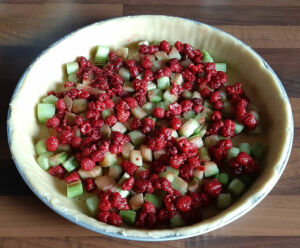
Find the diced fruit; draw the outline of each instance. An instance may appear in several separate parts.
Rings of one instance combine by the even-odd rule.
[[[92,216],[95,216],[98,212],[99,211],[98,207],[99,203],[99,199],[97,195],[93,195],[95,196],[90,197],[85,200],[86,204],[87,207]]]
[[[203,54],[202,59],[203,63],[213,62],[213,59],[209,53],[204,49],[203,48],[202,53]]]
[[[117,163],[117,155],[112,153],[108,151],[105,154],[104,160],[99,164],[104,167],[108,167],[112,165]]]
[[[180,136],[184,136],[188,138],[189,137],[194,133],[195,129],[197,129],[200,125],[197,121],[193,119],[190,119],[186,121],[179,130],[179,132]]]
[[[173,46],[170,51],[168,56],[170,60],[171,59],[175,58],[180,60],[181,58],[181,56],[177,49],[176,50],[175,46]]]
[[[179,174],[179,170],[174,168],[170,166],[167,166],[166,168],[166,172],[170,172],[175,175],[177,176]]]
[[[166,151],[164,150],[158,150],[160,151],[156,151],[153,153],[155,161],[156,160],[158,160],[160,156],[166,153]]]
[[[132,197],[129,202],[130,205],[133,210],[137,210],[137,209],[141,208],[144,203],[144,200],[143,193],[139,193],[141,194],[138,194]]]
[[[189,90],[184,89],[182,95],[184,98],[191,99],[192,97],[192,92],[188,91]]]
[[[129,174],[125,172],[121,178],[118,182],[119,185],[123,185],[121,184],[128,179],[129,177],[130,179],[130,175]]]
[[[231,204],[231,194],[226,193],[223,193],[219,194],[219,195],[217,199],[217,207],[222,209],[225,208],[229,207]]]
[[[150,90],[156,89],[156,84],[152,82],[148,82],[147,85],[147,91],[151,91]]]
[[[78,78],[76,73],[68,75],[67,79],[68,77],[68,81],[70,81],[76,83],[78,82]]]
[[[96,51],[95,58],[95,63],[99,65],[105,65],[108,61],[109,48],[105,46],[98,46]]]
[[[253,182],[253,178],[249,175],[243,174],[239,176],[239,178],[246,186],[250,186]]]
[[[188,183],[181,178],[177,176],[175,176],[172,182],[172,187],[177,190],[183,195],[185,195],[187,191],[187,189]]]
[[[115,52],[116,55],[121,57],[125,59],[128,57],[129,49],[126,47],[120,47],[122,48],[118,48]]]
[[[164,101],[156,103],[156,105],[154,105],[158,108],[161,108],[165,110],[168,110],[168,108],[170,104],[170,102]]]
[[[111,130],[113,131],[117,131],[122,133],[123,135],[127,130],[127,129],[121,122],[117,122],[114,126],[112,126]]]
[[[210,119],[211,121],[211,117],[214,111],[210,108],[206,107],[204,107],[204,111],[203,112],[205,116],[205,120],[209,121]]]
[[[134,150],[130,151],[130,161],[138,166],[142,166],[143,165],[143,161],[142,157],[141,152],[140,150]]]
[[[153,69],[151,70],[155,72],[165,66],[166,62],[162,60],[158,60],[154,61],[151,69]]]
[[[205,169],[204,173],[205,177],[211,177],[217,175],[219,173],[219,169],[216,163],[212,162],[213,161],[209,161],[204,163]]]
[[[183,75],[179,73],[175,73],[171,78],[171,82],[176,84],[179,85],[183,84],[184,80],[182,76]]]
[[[153,102],[149,102],[145,103],[142,107],[143,109],[147,114],[148,115],[152,114],[152,113],[155,108],[155,103]]]
[[[173,103],[177,101],[178,100],[178,96],[173,94],[172,95],[169,89],[165,90],[165,91],[163,95],[163,99],[168,103]]]
[[[79,176],[83,179],[90,178],[95,178],[102,175],[102,168],[99,166],[95,166],[94,168],[88,171],[83,171],[85,170],[79,169],[78,172]]]
[[[86,112],[88,104],[88,101],[85,99],[74,99],[73,102],[72,108],[72,112],[76,113],[77,114],[81,114],[85,112]]]
[[[70,153],[72,149],[70,144],[59,144],[58,148],[57,148],[56,152],[65,152]]]
[[[178,138],[179,136],[177,132],[178,131],[176,131],[172,129],[172,134],[170,135],[174,138]]]
[[[109,125],[105,124],[102,126],[101,125],[100,131],[101,137],[104,139],[109,139],[111,135],[111,129]]]
[[[45,141],[47,140],[44,139],[39,141],[38,141],[35,146],[35,149],[38,155],[42,154],[43,153],[48,151],[46,147]]]
[[[107,118],[115,113],[113,108],[109,108],[111,109],[106,109],[101,112],[101,118],[104,120],[108,119]]]
[[[195,169],[193,175],[194,178],[198,180],[202,180],[204,175],[204,171],[200,169]]]
[[[180,214],[175,214],[170,220],[171,227],[174,228],[181,227],[185,225],[185,221],[183,219]]]
[[[236,178],[232,180],[228,187],[229,192],[233,194],[233,195],[237,197],[241,195],[245,188],[245,184],[240,180],[237,178]]]
[[[123,78],[124,81],[129,81],[130,77],[130,73],[129,70],[123,67],[121,67],[119,71],[119,75]]]
[[[109,172],[108,176],[109,176],[115,179],[119,178],[122,172],[122,167],[118,165],[111,165],[109,168]]]
[[[152,160],[152,151],[149,147],[145,145],[141,145],[140,148],[140,150],[143,161],[146,161],[151,162]]]
[[[123,221],[128,224],[133,225],[135,222],[136,216],[136,212],[132,210],[120,210],[119,214]]]
[[[49,157],[53,155],[53,153],[51,152],[43,152],[45,153],[40,154],[37,159],[37,161],[41,168],[45,170],[48,170],[50,166],[49,161]]]
[[[257,143],[258,144],[251,145],[251,155],[256,159],[260,158],[262,154],[263,150],[263,146],[261,144]]]
[[[211,160],[210,156],[206,147],[202,147],[198,149],[198,154],[200,158],[201,163],[202,162],[205,161],[209,161]]]
[[[56,96],[52,95],[47,95],[49,96],[44,97],[42,100],[43,103],[54,104],[57,102],[58,98]]]
[[[204,140],[204,142],[205,146],[209,148],[210,147],[215,145],[220,139],[221,138],[217,135],[209,135],[211,136],[207,136]]]
[[[73,74],[77,72],[79,68],[79,66],[77,62],[69,62],[71,63],[67,63],[66,66],[67,74],[69,75]]]
[[[226,72],[227,68],[227,67],[226,63],[216,63],[215,66],[216,71],[221,71]]]
[[[133,150],[134,150],[134,146],[129,142],[123,145],[122,155],[125,160],[128,160],[130,156],[130,151]]]
[[[164,89],[168,89],[170,86],[170,84],[169,77],[162,77],[158,79],[157,82],[158,88],[162,90]]]
[[[50,157],[49,158],[49,162],[50,166],[56,166],[60,164],[61,164],[67,160],[68,154],[65,152],[61,152],[63,153],[60,153],[53,155]]]
[[[239,155],[240,150],[239,148],[233,147],[232,148],[228,150],[227,157],[228,160],[232,160],[230,159],[237,157],[238,153]]]
[[[235,122],[235,133],[237,134],[241,133],[244,128],[244,125],[239,123]]]
[[[198,91],[194,91],[192,94],[192,99],[198,98],[202,99],[201,95]]]
[[[196,116],[195,112],[191,110],[192,111],[188,111],[184,113],[183,112],[183,117],[186,119],[194,118]]]
[[[243,152],[248,153],[246,154],[250,155],[250,149],[251,151],[250,146],[248,143],[240,143],[239,146],[240,151]]]
[[[200,188],[200,184],[198,180],[190,180],[188,184],[188,191],[193,192],[198,192]]]
[[[114,188],[116,185],[115,181],[112,177],[106,176],[98,176],[95,180],[95,184],[96,184],[99,190],[106,190]]]
[[[160,102],[162,99],[162,91],[159,89],[154,89],[149,91],[148,92],[148,98],[150,101],[151,102]]]
[[[117,192],[119,192],[122,198],[126,198],[130,195],[130,191],[126,190],[122,190],[122,188],[121,187],[117,187]]]
[[[199,124],[203,124],[205,121],[205,117],[206,119],[205,114],[204,112],[200,112],[202,113],[198,113],[194,119],[197,121],[198,121]]]
[[[225,186],[228,185],[229,181],[229,175],[226,173],[221,173],[217,175],[216,174],[216,179],[223,185]]]
[[[140,131],[139,130],[135,130],[133,131],[128,133],[128,134],[130,137],[131,141],[134,146],[138,146],[142,144],[143,143],[145,139],[145,135]]]
[[[134,117],[138,119],[142,119],[147,116],[147,114],[143,109],[142,107],[138,107],[131,109],[131,112]]]
[[[193,137],[189,138],[189,141],[193,144],[197,146],[197,148],[203,147],[203,142],[201,137],[199,136],[191,136]]]
[[[80,196],[83,194],[83,188],[82,183],[79,179],[79,181],[77,181],[70,183],[67,184],[67,196],[68,198],[72,198]]]
[[[147,193],[145,196],[144,200],[152,203],[156,208],[160,209],[162,207],[163,203],[162,199],[159,197],[153,194],[151,194]]]
[[[160,172],[159,175],[161,177],[163,177],[167,179],[171,182],[172,182],[175,176],[175,174],[172,174],[174,173],[167,171],[163,171],[165,172]]]
[[[38,119],[41,124],[45,124],[46,123],[48,119],[52,118],[55,114],[55,105],[53,104],[43,103],[39,103],[37,109],[37,113]]]
[[[257,111],[253,110],[252,110],[248,112],[250,113],[248,114],[252,114],[258,122],[260,119],[260,117]]]
[[[158,51],[160,52],[157,52],[154,54],[157,59],[158,60],[162,60],[166,61],[169,60],[169,57],[167,53],[163,51]]]
[[[75,156],[73,156],[69,158],[64,162],[62,163],[63,167],[69,172],[70,172],[79,167],[79,163],[76,159]]]
[[[131,82],[124,82],[123,86],[123,90],[126,92],[134,93],[133,92],[135,91],[133,87]]]

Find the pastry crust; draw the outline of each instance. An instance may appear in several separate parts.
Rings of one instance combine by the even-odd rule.
[[[9,135],[12,155],[16,162],[18,168],[25,180],[43,201],[69,219],[92,230],[100,232],[120,233],[125,236],[141,238],[184,238],[214,230],[236,219],[254,207],[274,186],[284,169],[290,152],[293,135],[293,124],[291,108],[285,92],[278,78],[256,53],[247,46],[230,35],[207,25],[181,18],[162,16],[134,16],[114,19],[97,23],[84,28],[69,35],[46,50],[30,67],[17,89],[10,105],[11,113],[8,122]],[[65,63],[73,60],[78,56],[85,56],[89,58],[91,49],[100,44],[116,48],[141,40],[158,41],[162,40],[187,42],[195,47],[208,50],[216,61],[225,62],[229,65],[229,82],[242,81],[247,95],[259,106],[266,121],[266,133],[264,139],[267,140],[268,148],[263,171],[257,180],[241,198],[234,205],[211,218],[205,220],[200,223],[175,229],[151,230],[145,230],[113,226],[102,223],[93,218],[88,216],[84,206],[83,198],[77,199],[67,199],[65,191],[65,183],[54,178],[39,167],[36,161],[36,154],[34,148],[34,143],[48,134],[46,128],[38,125],[36,118],[36,105],[48,90],[55,90],[63,80],[63,70],[61,66]]]

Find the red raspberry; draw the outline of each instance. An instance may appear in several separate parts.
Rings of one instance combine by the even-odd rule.
[[[198,156],[193,157],[189,158],[188,157],[187,163],[193,167],[191,168],[198,168],[202,165],[201,164],[200,160]]]
[[[171,47],[169,43],[166,41],[164,40],[160,42],[160,49],[167,53],[169,53],[171,49]]]
[[[134,187],[134,191],[135,189],[136,193],[145,193],[145,192],[149,193],[153,193],[154,191],[153,187],[150,180],[138,179],[135,182]]]
[[[122,189],[125,190],[131,190],[133,186],[135,181],[133,177],[131,177],[129,178],[122,183]]]
[[[185,138],[183,138],[179,140],[178,139],[177,144],[178,146],[181,151],[185,153],[188,153],[192,144]]]
[[[177,198],[176,204],[176,208],[181,211],[184,212],[189,212],[191,209],[192,202],[192,198],[189,196],[183,196],[178,199]]]
[[[201,205],[201,198],[199,194],[194,192],[189,192],[188,195],[190,196],[192,200],[192,205],[191,203],[192,208],[196,209],[200,207]]]
[[[47,150],[52,152],[56,151],[59,145],[59,139],[58,141],[57,137],[53,136],[51,136],[46,140],[45,144],[46,143]]]
[[[204,192],[209,196],[212,198],[216,198],[221,193],[222,189],[222,184],[215,179],[209,182],[204,184]]]
[[[185,164],[181,166],[180,169],[180,176],[184,179],[188,181],[193,175],[193,169],[192,165],[189,164]]]
[[[135,118],[134,119],[133,117],[132,122],[130,125],[131,129],[134,130],[138,129],[143,126],[142,125],[142,124],[140,120]]]
[[[225,137],[231,137],[235,135],[235,124],[232,120],[228,119],[227,118],[224,122],[224,126],[221,129],[221,135]]]
[[[220,100],[221,98],[220,92],[218,91],[214,91],[216,92],[212,92],[210,95],[210,102],[213,103],[214,103]]]
[[[165,209],[160,209],[158,212],[158,219],[159,223],[163,223],[167,222],[170,218],[170,216],[169,212]]]
[[[110,202],[113,208],[117,208],[119,210],[126,210],[130,209],[128,204],[127,199],[122,197],[119,192],[114,192],[112,195],[111,200]]]
[[[137,176],[137,178],[142,179],[147,179],[148,178],[150,173],[149,170],[143,170],[139,172]]]
[[[88,171],[93,169],[95,166],[95,162],[89,158],[84,158],[81,162],[81,167],[84,171]]]
[[[114,143],[110,145],[109,149],[111,153],[116,154],[121,153],[123,151],[123,147],[122,144]]]
[[[165,110],[161,108],[156,107],[153,112],[154,116],[157,118],[163,118],[165,113]]]
[[[105,104],[107,109],[113,108],[115,106],[114,102],[110,99],[108,99],[104,101],[104,105]]]
[[[171,128],[175,130],[179,130],[177,129],[181,128],[182,124],[180,120],[181,119],[175,118],[173,118],[170,122]]]
[[[89,136],[91,134],[92,130],[91,124],[89,122],[85,122],[81,125],[80,130],[81,134],[85,136]]]
[[[154,128],[155,124],[154,120],[151,118],[144,118],[142,121],[143,126],[142,127],[142,131],[144,134],[148,133]]]
[[[240,165],[247,166],[251,161],[252,163],[253,158],[246,153],[244,152],[240,152],[236,158],[237,163],[242,164]]]
[[[150,202],[149,201],[145,201],[142,208],[142,211],[148,214],[154,214],[156,213],[156,209],[154,205]]]
[[[219,110],[221,110],[223,106],[223,104],[220,100],[213,103],[213,105],[214,109]]]
[[[129,97],[125,98],[125,100],[126,104],[127,103],[130,108],[134,108],[138,106],[138,104],[136,100],[137,99],[135,99],[132,97]]]
[[[183,48],[183,44],[179,41],[176,41],[175,44],[175,48],[180,52],[182,52]]]
[[[109,221],[111,225],[117,226],[121,226],[122,222],[122,220],[120,216],[121,215],[119,215],[115,212],[111,212],[109,217]]]
[[[146,224],[147,214],[143,212],[141,212],[138,217],[137,221],[136,221],[135,225],[139,227],[145,227]]]
[[[56,105],[56,109],[59,110],[64,111],[66,109],[66,105],[63,100],[64,99],[58,99],[55,105]]]
[[[183,89],[185,89],[189,91],[192,91],[194,86],[193,82],[189,81],[186,81],[183,85]]]
[[[242,89],[242,84],[239,82],[234,85],[229,85],[226,87],[226,91],[229,95],[234,96],[241,94],[243,90]]]
[[[256,175],[259,171],[259,167],[255,161],[253,159],[245,168],[244,170],[245,174],[252,175]]]
[[[48,128],[52,128],[51,127],[55,128],[59,126],[60,122],[60,120],[55,116],[53,116],[53,117],[47,120],[46,125]]]
[[[161,188],[162,190],[169,193],[169,194],[173,194],[173,189],[170,181],[164,177],[162,177],[160,178]]]
[[[76,147],[75,148],[80,146],[81,142],[81,138],[79,137],[72,137],[71,143],[72,147]]]
[[[193,110],[195,113],[199,113],[203,111],[204,110],[204,106],[201,104],[194,104],[193,106]]]
[[[138,79],[134,79],[132,82],[133,87],[135,91],[137,91],[146,92],[147,90],[147,82],[143,80]]]
[[[152,73],[151,69],[147,69],[145,70],[144,71],[144,78],[143,79],[148,82],[153,80],[153,71]]]
[[[255,117],[251,114],[247,114],[245,118],[244,119],[244,123],[247,129],[251,130],[255,129],[256,125],[257,127],[258,122]]]
[[[205,88],[201,90],[200,93],[203,98],[207,98],[209,96],[210,92],[208,88]]]
[[[192,108],[193,104],[191,100],[185,99],[187,100],[184,100],[180,103],[182,108],[182,112],[186,112],[192,110]]]
[[[154,45],[150,45],[149,48],[149,54],[153,54],[159,51],[159,50],[158,46]]]
[[[109,220],[110,212],[106,211],[103,211],[99,213],[97,217],[98,220],[100,221],[108,224]]]
[[[141,64],[144,69],[151,69],[152,65],[152,61],[149,56],[146,56],[141,60]]]
[[[182,71],[183,68],[182,67],[179,60],[175,58],[174,58],[170,60],[169,59],[168,65],[172,72],[178,73]]]
[[[77,96],[78,98],[87,99],[90,97],[90,93],[84,90],[79,90],[77,94]]]
[[[93,191],[94,190],[96,186],[95,185],[94,179],[92,178],[88,178],[84,180],[85,189],[89,192]]]
[[[108,119],[105,120],[105,124],[109,125],[110,127],[116,124],[117,123],[117,119],[115,115],[112,115],[106,118]]]
[[[132,67],[130,68],[129,69],[129,70],[131,77],[135,78],[137,75],[138,77],[139,71],[138,67]]]
[[[211,201],[209,197],[206,193],[204,193],[204,192],[200,194],[201,198],[201,202],[203,206],[207,206],[210,205]]]
[[[139,46],[139,52],[143,54],[148,54],[149,52],[149,46],[145,44],[143,44]]]
[[[184,158],[180,155],[176,154],[172,157],[171,156],[170,162],[170,164],[173,168],[178,169],[184,162]]]
[[[128,68],[132,67],[136,67],[137,65],[135,60],[134,59],[130,59],[125,62],[125,63],[127,67]]]
[[[154,138],[156,139],[151,139],[148,141],[148,145],[151,150],[156,151],[160,150],[164,148],[166,144],[166,141],[164,139],[158,138]]]
[[[221,112],[217,111],[214,111],[211,117],[211,120],[214,122],[220,121],[222,119],[222,115]]]
[[[117,116],[116,116],[119,122],[125,122],[129,119],[130,113],[129,111],[124,111],[125,110],[121,111],[117,111]]]
[[[133,176],[133,175],[137,169],[137,166],[129,161],[124,160],[121,165],[124,171],[128,173],[129,175]]]
[[[112,208],[111,204],[108,199],[102,198],[99,202],[98,208],[102,211],[108,211]]]
[[[176,102],[174,103],[169,105],[169,109],[174,115],[178,115],[181,114],[182,110],[182,109],[181,105]]]
[[[83,124],[84,122],[84,118],[82,116],[78,115],[77,115],[75,119],[75,124],[79,126]]]
[[[157,218],[156,214],[148,214],[146,219],[147,227],[152,228],[154,228],[157,224]]]
[[[174,195],[168,194],[164,197],[163,202],[164,200],[164,204],[166,208],[172,217],[176,212],[176,208],[174,204],[174,202],[176,199],[176,197]]]
[[[58,165],[53,167],[52,167],[48,170],[49,174],[52,174],[50,175],[60,178],[58,179],[63,179],[65,175],[66,171],[62,166]]]
[[[68,183],[69,183],[80,180],[80,178],[77,172],[78,171],[73,171],[71,174],[66,177],[65,178],[65,182]]]
[[[104,160],[104,155],[106,151],[104,151],[100,149],[99,150],[92,153],[91,155],[91,159],[95,162],[100,162]]]

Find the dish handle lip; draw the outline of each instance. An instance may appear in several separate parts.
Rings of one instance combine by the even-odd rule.
[[[283,94],[283,97],[288,107],[287,111],[290,125],[288,134],[288,149],[283,162],[277,174],[278,175],[272,186],[267,192],[266,190],[262,196],[245,211],[239,213],[230,221],[220,225],[209,231],[212,231],[228,224],[240,217],[253,208],[271,191],[281,176],[288,162],[292,148],[294,133],[294,125],[292,109],[287,93],[281,81],[268,63],[252,48],[243,42],[227,32],[215,27],[202,22],[186,18],[163,15],[132,15],[130,16],[116,17],[107,19],[81,27],[57,40],[41,52],[31,63],[23,73],[16,86],[11,97],[7,114],[7,136],[9,148],[11,152],[11,135],[12,131],[9,122],[11,115],[11,108],[10,104],[18,92],[24,81],[28,73],[39,58],[49,51],[50,49],[66,39],[73,34],[91,26],[117,19],[123,19],[127,18],[151,16],[152,17],[164,17],[180,19],[198,24],[202,24],[208,26],[217,31],[228,35],[236,41],[249,48],[258,58],[271,73],[275,78]],[[76,220],[73,216],[67,214],[53,207],[47,199],[38,192],[33,187],[27,179],[23,171],[21,166],[12,155],[13,160],[19,173],[27,185],[31,190],[42,202],[59,215],[73,223],[91,231],[111,237],[127,240],[136,241],[141,241],[154,242],[178,240],[197,236],[205,233],[194,233],[190,235],[172,235],[158,238],[148,237],[144,237],[126,236],[121,233],[115,232],[109,232],[105,230],[95,228],[81,221]]]

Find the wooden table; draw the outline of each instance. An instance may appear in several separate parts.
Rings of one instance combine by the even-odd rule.
[[[10,248],[25,247],[73,247],[154,247],[244,247],[299,247],[300,237],[300,99],[300,0],[268,0],[226,1],[216,0],[212,1],[198,0],[153,0],[147,1],[127,0],[86,1],[75,0],[62,3],[58,0],[45,1],[41,0],[15,0],[9,1],[1,0],[0,5],[0,79],[3,88],[0,92],[1,144],[0,156],[1,162],[0,197],[0,247]],[[123,241],[102,236],[70,223],[46,207],[27,187],[18,173],[11,158],[6,139],[6,117],[9,99],[18,80],[26,68],[38,54],[55,41],[71,31],[97,21],[118,16],[136,14],[162,14],[186,17],[214,25],[232,34],[251,46],[266,59],[280,77],[290,98],[294,112],[295,128],[295,137],[293,150],[287,167],[279,182],[269,195],[252,211],[230,225],[205,235],[185,240],[163,243],[143,243]]]

